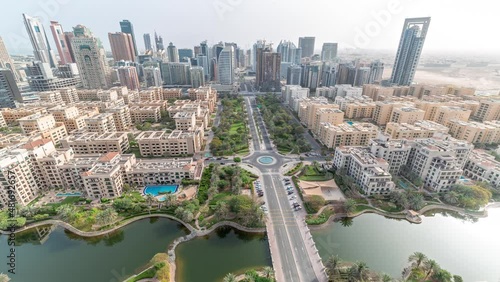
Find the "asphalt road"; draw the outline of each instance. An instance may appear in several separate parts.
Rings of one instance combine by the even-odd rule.
[[[295,160],[281,155],[274,150],[270,139],[267,133],[262,117],[253,102],[254,98],[248,96],[245,101],[249,118],[249,125],[254,143],[254,152],[248,157],[243,159],[244,162],[251,165],[259,170],[262,174],[261,181],[267,204],[269,211],[269,219],[272,226],[273,234],[268,234],[268,236],[275,236],[278,250],[277,254],[273,252],[273,256],[279,255],[282,269],[275,270],[282,272],[284,281],[289,282],[308,282],[319,281],[314,269],[296,218],[284,186],[280,172],[280,167],[284,164]],[[263,156],[271,156],[276,160],[274,164],[268,165],[260,164],[257,160]],[[260,142],[259,141],[256,125],[262,134],[263,143],[264,147],[255,144]],[[252,112],[257,110],[256,121],[255,125],[252,120]]]

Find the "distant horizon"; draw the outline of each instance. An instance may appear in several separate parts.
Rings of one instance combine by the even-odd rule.
[[[50,20],[58,21],[66,31],[72,31],[72,27],[81,24],[85,25],[101,40],[106,51],[110,51],[107,33],[120,31],[119,21],[126,19],[133,24],[139,53],[144,49],[143,33],[154,33],[155,29],[163,38],[165,45],[172,41],[177,48],[192,48],[204,40],[208,40],[210,46],[220,41],[234,42],[245,49],[250,49],[253,43],[259,39],[266,39],[276,47],[280,40],[289,40],[297,45],[299,36],[316,36],[315,49],[317,53],[324,42],[338,42],[340,50],[354,48],[358,50],[370,49],[396,52],[403,24],[405,18],[422,17],[430,16],[432,19],[422,55],[427,53],[468,54],[480,56],[487,54],[500,54],[500,39],[489,32],[486,27],[496,25],[496,1],[483,1],[480,5],[464,0],[442,0],[438,6],[431,0],[412,1],[408,0],[376,0],[339,3],[326,0],[316,0],[314,5],[302,0],[215,0],[211,1],[195,0],[175,2],[175,7],[170,3],[151,1],[144,1],[139,5],[133,0],[123,0],[118,6],[115,2],[95,1],[54,0],[46,1],[27,0],[6,7],[3,15],[4,25],[0,26],[0,35],[4,40],[10,54],[20,55],[33,53],[22,19],[22,13],[41,18],[51,46],[55,50],[55,44],[50,29]],[[136,8],[143,8],[145,13],[134,13]],[[267,19],[262,22],[256,19]]]

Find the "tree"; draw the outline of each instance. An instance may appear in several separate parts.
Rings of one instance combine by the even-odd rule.
[[[274,278],[274,271],[272,267],[267,266],[263,268],[263,272],[265,276],[267,279],[271,279]]]
[[[446,282],[452,282],[452,277],[451,273],[443,269],[438,269],[437,271],[433,273],[432,277],[433,281]]]
[[[234,159],[234,162],[238,163],[241,162],[241,158],[239,157],[234,157],[233,161]]]
[[[364,262],[356,262],[354,266],[356,269],[356,274],[358,279],[362,281],[366,278],[368,270],[368,267],[366,263]]]
[[[157,202],[157,201],[156,197],[153,196],[149,194],[146,194],[146,201],[148,204],[148,208],[149,214],[151,214],[151,210],[153,203]]]
[[[60,218],[64,221],[68,221],[70,222],[76,219],[77,213],[77,208],[73,205],[67,204],[59,206],[56,211]]]
[[[429,260],[427,260],[427,261],[424,265],[427,272],[426,273],[425,280],[433,273],[439,272],[440,268],[439,264],[435,261],[431,259]]]
[[[12,280],[8,277],[8,275],[1,273],[0,274],[0,282],[8,282]]]
[[[118,215],[116,211],[112,208],[107,208],[106,210],[99,212],[96,216],[96,223],[102,226],[108,225],[114,222],[118,219]]]
[[[337,273],[340,262],[341,261],[338,255],[333,256],[333,255],[329,257],[326,264],[326,269],[329,277],[331,278]]]
[[[354,213],[356,209],[357,204],[355,200],[353,199],[347,199],[344,203],[344,209],[348,215],[349,214]]]
[[[116,210],[121,211],[127,211],[131,210],[134,206],[134,205],[133,201],[129,198],[125,197],[126,198],[119,199],[115,199],[113,202],[113,206]]]
[[[413,268],[419,268],[421,265],[426,263],[428,259],[426,255],[420,252],[416,252],[409,256],[408,262],[412,264]]]
[[[392,277],[386,274],[384,274],[382,278],[382,281],[385,282],[391,282],[393,280]]]
[[[215,216],[218,220],[222,220],[226,219],[229,213],[229,208],[226,202],[220,201],[222,202],[218,202],[215,208]]]
[[[453,281],[456,282],[463,282],[463,278],[462,277],[458,275],[454,275],[453,277]]]
[[[236,276],[234,274],[230,273],[229,273],[224,277],[223,282],[236,282],[237,280],[236,281]]]

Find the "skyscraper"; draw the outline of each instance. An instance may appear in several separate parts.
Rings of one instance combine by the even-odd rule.
[[[160,35],[159,37],[155,31],[155,41],[156,51],[159,52],[163,50],[164,50],[163,38]]]
[[[301,84],[302,70],[301,66],[295,65],[291,65],[293,66],[289,66],[287,72],[287,85],[299,85]]]
[[[299,48],[303,49],[302,50],[302,58],[305,57],[311,57],[314,53],[315,41],[315,37],[299,37]]]
[[[209,48],[206,40],[200,43],[201,54],[208,57],[209,53]]]
[[[409,18],[405,20],[396,57],[391,78],[391,83],[402,86],[407,86],[412,83],[423,47],[429,26],[431,19],[430,17],[426,17],[422,18]]]
[[[371,84],[375,82],[380,82],[382,79],[383,74],[384,70],[384,63],[380,62],[382,61],[377,60],[377,61],[371,63],[370,66],[370,75],[368,80],[368,84]]]
[[[130,90],[139,90],[140,86],[136,67],[132,66],[122,66],[117,69],[120,82],[121,86],[125,86]]]
[[[322,63],[320,62],[311,62],[310,64],[306,65],[305,66],[303,71],[302,80],[302,87],[306,87],[310,89],[310,90],[314,92],[320,85],[322,74],[321,70],[322,68]]]
[[[109,88],[111,84],[110,70],[106,62],[105,52],[99,40],[93,36],[89,30],[84,25],[79,25],[73,28],[75,37],[72,38],[71,43],[75,58],[81,78],[83,88],[92,89]]]
[[[160,68],[159,68],[155,66],[149,66],[144,68],[144,75],[147,87],[155,86],[158,87],[162,86],[162,80]]]
[[[202,55],[198,55],[197,58],[197,60],[198,66],[204,67],[203,68],[206,81],[210,79],[210,65],[207,56]]]
[[[50,46],[44,28],[39,19],[32,17],[28,16],[27,14],[23,14],[24,23],[29,37],[33,47],[34,52],[35,60],[50,64],[51,67],[55,68],[55,60],[51,52]]]
[[[281,54],[282,62],[289,62],[297,65],[301,63],[301,49],[297,48],[293,42],[284,40],[286,41],[281,41],[277,48],[277,52]]]
[[[321,60],[324,61],[333,61],[337,56],[338,43],[324,43],[322,49],[321,56]]]
[[[0,36],[0,68],[9,69],[13,74],[17,82],[18,80],[19,82],[19,76],[15,67],[14,63],[7,50],[5,46],[2,38]]]
[[[359,86],[357,87],[363,86],[363,85],[368,83],[370,74],[370,68],[368,67],[361,67],[357,69],[356,73],[356,77],[354,82],[354,86]]]
[[[323,63],[322,70],[322,75],[321,82],[322,86],[327,87],[335,86],[337,81],[337,65],[332,63],[333,62],[329,61]]]
[[[138,53],[135,36],[134,32],[133,25],[130,21],[126,20],[124,20],[120,22],[121,32],[126,33],[131,35],[133,44],[134,55],[137,56],[138,54]]]
[[[135,53],[134,48],[133,39],[131,35],[123,32],[118,32],[114,33],[108,33],[108,36],[110,43],[112,54],[115,62],[123,60],[126,61],[135,61]]]
[[[166,63],[161,63],[161,69],[163,84],[169,86],[190,86],[191,84],[190,65],[186,63],[177,63],[170,62]]]
[[[63,30],[62,26],[56,21],[51,21],[51,25],[50,26],[52,33],[58,52],[60,60],[60,64],[64,65],[70,63],[75,63],[74,62],[69,49],[69,42],[68,42]]]
[[[22,102],[22,97],[15,81],[14,75],[10,69],[4,69],[0,68],[0,108],[15,108],[15,101]]]
[[[191,49],[178,49],[178,53],[180,62],[188,62],[188,60],[193,58],[193,50]]]
[[[151,36],[149,33],[146,33],[143,35],[145,47],[146,54],[148,51],[152,51]]]
[[[64,37],[68,45],[67,45],[69,53],[71,57],[72,62],[75,63],[76,61],[74,55],[73,49],[72,48],[71,41],[74,36],[74,33],[70,31],[71,32],[64,32]]]
[[[219,82],[223,85],[232,85],[234,82],[234,71],[235,57],[234,46],[229,46],[223,48],[219,55],[218,64],[218,76]]]
[[[205,78],[204,71],[202,67],[191,67],[190,71],[191,75],[191,79],[192,87],[194,88],[198,88],[201,86],[205,86]]]
[[[176,46],[174,46],[172,42],[170,42],[168,48],[167,46],[167,51],[169,62],[173,62],[175,63],[179,62],[179,54],[177,49]]]
[[[281,88],[280,78],[281,58],[281,54],[273,52],[270,47],[266,47],[262,48],[258,48],[256,56],[257,58],[256,81],[256,84],[260,91],[279,91]]]

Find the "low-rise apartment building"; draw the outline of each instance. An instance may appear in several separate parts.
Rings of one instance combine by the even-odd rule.
[[[482,150],[473,150],[466,163],[464,167],[464,176],[476,181],[485,182],[489,184],[493,187],[498,189],[500,186],[500,162],[496,161],[495,157]]]
[[[90,132],[97,132],[103,134],[103,133],[112,132],[116,132],[117,130],[115,123],[114,118],[112,113],[102,113],[95,116],[91,117],[85,119],[86,126],[86,130]]]
[[[374,195],[387,195],[396,188],[391,175],[388,171],[389,165],[384,159],[378,158],[371,154],[366,148],[356,147],[336,147],[335,154],[333,160],[333,166],[335,169],[343,171],[346,175],[351,176],[360,187],[365,194],[369,196]]]
[[[124,155],[129,149],[129,141],[127,132],[109,132],[105,133],[89,132],[82,132],[70,135],[61,141],[62,148],[72,148],[75,154],[83,155],[92,154],[103,154],[109,152],[117,152]]]
[[[321,143],[330,149],[341,146],[367,146],[372,138],[377,137],[378,127],[372,124],[368,123],[356,123],[350,122],[337,125],[333,125],[329,123],[321,123],[319,130],[319,135],[317,136]]]
[[[435,122],[423,120],[424,121],[419,121],[412,124],[408,124],[404,123],[400,124],[396,123],[387,123],[385,133],[393,139],[409,139],[430,138],[438,135],[447,134],[449,129],[445,126]]]
[[[175,130],[170,133],[167,133],[163,131],[148,131],[140,133],[136,138],[140,150],[141,156],[146,157],[154,156],[155,157],[175,156],[192,155],[199,152],[201,149],[203,137],[203,131],[201,128],[197,128],[193,131],[187,131]]]
[[[131,119],[133,124],[140,123],[147,121],[155,123],[159,122],[161,118],[161,108],[158,106],[134,106],[130,107],[130,113]]]
[[[451,120],[448,124],[449,130],[449,134],[453,137],[460,140],[464,140],[468,142],[473,144],[478,143],[491,144],[500,143],[500,122],[496,121],[483,123],[471,121],[469,122],[457,120]]]

